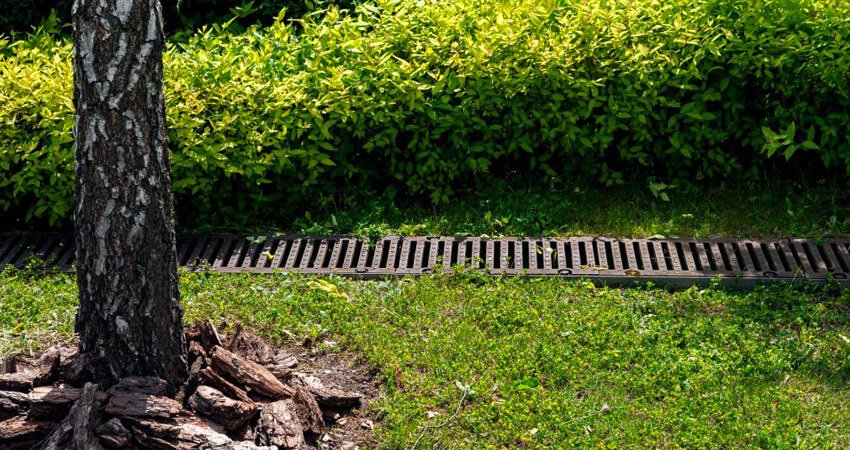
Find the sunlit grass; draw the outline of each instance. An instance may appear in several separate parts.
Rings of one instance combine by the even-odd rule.
[[[245,322],[273,340],[320,343],[329,338],[359,353],[379,371],[384,391],[375,408],[382,418],[377,432],[384,448],[408,448],[428,424],[439,424],[452,414],[466,388],[468,392],[460,415],[443,428],[427,430],[419,448],[546,447],[598,446],[605,447],[767,447],[846,448],[850,443],[850,292],[839,288],[783,285],[746,292],[694,288],[673,292],[653,287],[621,289],[598,287],[583,281],[528,279],[493,279],[472,275],[366,282],[329,278],[184,273],[181,280],[187,322],[208,318]],[[16,271],[0,275],[0,353],[29,349],[72,337],[75,287],[71,276],[32,277]]]

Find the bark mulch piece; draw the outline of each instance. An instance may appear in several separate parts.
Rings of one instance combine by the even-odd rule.
[[[372,430],[377,419],[369,404],[378,396],[379,386],[374,373],[352,353],[317,350],[296,345],[275,348],[252,332],[237,325],[229,337],[221,333],[210,320],[186,331],[191,365],[190,378],[174,398],[166,396],[166,382],[154,377],[126,377],[105,392],[92,382],[88,367],[92,359],[70,347],[53,347],[38,359],[13,356],[3,358],[3,373],[0,377],[0,449],[35,448],[70,449],[126,448],[251,450],[268,449],[363,449],[375,447],[376,443]]]

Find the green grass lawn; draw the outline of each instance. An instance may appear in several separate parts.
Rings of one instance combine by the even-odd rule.
[[[657,235],[672,237],[701,237],[720,236],[743,237],[805,237],[850,236],[850,191],[845,182],[823,181],[816,183],[765,180],[761,183],[730,183],[710,187],[691,185],[670,187],[653,192],[645,182],[601,189],[595,185],[578,182],[571,186],[548,189],[537,184],[528,186],[515,180],[492,186],[485,186],[459,195],[459,199],[448,204],[438,205],[401,198],[391,193],[365,200],[355,200],[320,209],[268,211],[260,212],[255,216],[240,216],[242,221],[234,222],[233,214],[204,222],[213,225],[185,224],[184,228],[202,231],[271,231],[326,234],[352,234],[366,236],[393,234],[410,235],[545,236],[602,235],[624,237],[647,237]]]
[[[784,285],[744,292],[695,288],[674,292],[650,286],[625,289],[604,288],[582,281],[535,279],[493,279],[471,274],[370,282],[315,277],[202,274],[182,274],[182,290],[187,322],[209,317],[248,323],[272,340],[307,340],[321,344],[328,338],[360,354],[379,371],[384,391],[374,408],[381,418],[377,432],[385,448],[409,448],[426,426],[445,422],[467,391],[460,414],[444,427],[427,430],[417,448],[560,447],[588,446],[617,448],[674,447],[848,448],[850,436],[850,292],[833,286]],[[10,271],[0,274],[0,353],[27,350],[71,337],[76,304],[74,278],[65,275],[45,277]]]

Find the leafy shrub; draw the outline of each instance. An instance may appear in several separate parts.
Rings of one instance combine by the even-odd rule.
[[[713,179],[750,173],[772,161],[819,162],[820,167],[850,171],[850,86],[850,4],[845,0],[710,0],[706,2],[646,0],[631,1],[381,0],[344,15],[335,8],[303,20],[299,32],[280,18],[269,26],[232,35],[219,27],[207,28],[166,51],[166,93],[173,154],[173,182],[179,203],[204,211],[242,212],[304,200],[320,200],[352,187],[398,185],[413,193],[427,193],[434,201],[447,201],[457,187],[472,180],[516,172],[557,179],[575,173],[592,174],[608,184],[617,183],[628,170],[666,178]],[[29,217],[68,218],[72,199],[72,123],[70,44],[43,33],[0,45],[0,194],[0,210],[29,204]]]
[[[166,33],[173,37],[194,31],[200,27],[217,23],[221,24],[235,18],[236,29],[255,24],[267,25],[273,22],[282,10],[286,9],[286,18],[296,20],[309,13],[320,11],[324,8],[335,5],[341,8],[351,8],[360,0],[166,0],[162,2],[166,26]]]

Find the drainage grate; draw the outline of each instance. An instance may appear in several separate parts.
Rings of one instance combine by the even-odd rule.
[[[72,235],[56,233],[0,233],[0,266],[12,265],[22,267],[34,259],[43,263],[50,268],[63,271],[71,270],[74,258],[74,240]]]
[[[716,277],[741,285],[750,285],[758,281],[805,279],[850,282],[850,240],[772,239],[758,240],[736,239],[671,239],[665,240],[589,238],[492,238],[412,237],[390,236],[371,241],[342,236],[270,236],[258,239],[232,235],[184,235],[178,239],[178,263],[192,270],[204,268],[220,272],[292,272],[377,277],[396,275],[421,275],[437,270],[451,270],[457,266],[485,269],[492,275],[557,276],[600,279],[612,283],[649,280],[681,285],[707,281]],[[73,238],[67,234],[0,233],[0,265],[23,266],[34,256],[56,270],[72,270],[73,254]]]

